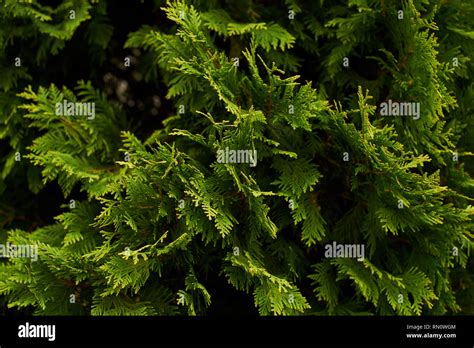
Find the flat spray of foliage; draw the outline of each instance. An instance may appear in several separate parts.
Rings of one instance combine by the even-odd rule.
[[[474,313],[473,234],[473,167],[473,75],[474,33],[472,26],[474,6],[467,1],[408,0],[358,1],[290,0],[263,5],[256,1],[176,1],[154,4],[162,22],[146,24],[130,33],[123,47],[137,53],[143,81],[155,81],[173,109],[159,116],[149,134],[129,125],[136,118],[84,76],[74,86],[50,81],[41,67],[79,39],[91,51],[81,58],[102,66],[115,29],[107,11],[118,4],[112,1],[62,1],[54,8],[34,2],[0,1],[0,141],[0,243],[39,245],[39,259],[35,262],[21,257],[0,262],[0,293],[8,307],[31,308],[39,315],[198,315],[207,313],[215,296],[227,296],[207,284],[210,273],[219,276],[239,291],[249,295],[260,315],[355,314],[405,315]],[[62,189],[63,201],[41,201],[62,212],[50,223],[25,226],[17,223],[18,210],[32,219],[34,208],[26,204],[54,182]],[[376,107],[387,99],[420,102],[421,119],[380,116]],[[64,101],[95,103],[95,119],[58,117],[55,105]],[[334,242],[366,245],[365,259],[324,257],[324,245]],[[218,163],[216,153],[223,148],[257,150],[258,165]],[[16,55],[22,58],[21,68],[14,65]],[[17,153],[22,155],[21,163],[14,160]],[[349,68],[341,63],[349,56]]]

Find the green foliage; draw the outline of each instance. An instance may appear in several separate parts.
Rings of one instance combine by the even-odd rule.
[[[0,138],[7,146],[1,157],[0,230],[8,230],[0,242],[38,245],[39,261],[16,258],[0,263],[0,291],[11,308],[32,308],[37,315],[200,315],[212,310],[214,297],[225,296],[208,284],[210,275],[221,276],[234,288],[251,296],[259,315],[316,315],[378,314],[383,315],[472,314],[472,262],[473,233],[472,120],[465,119],[472,114],[472,18],[466,17],[474,8],[458,0],[448,5],[465,11],[465,16],[441,1],[348,1],[348,6],[322,1],[293,1],[268,6],[249,0],[247,11],[237,2],[170,1],[156,12],[167,17],[164,23],[149,23],[129,34],[123,47],[134,53],[145,84],[155,82],[160,95],[171,105],[150,130],[136,121],[136,116],[102,90],[100,81],[74,81],[75,88],[43,78],[36,80],[34,65],[15,67],[10,49],[19,38],[24,46],[33,41],[37,66],[69,45],[77,33],[91,47],[105,50],[115,42],[116,29],[108,11],[113,2],[63,1],[56,8],[7,0],[0,12],[0,23],[16,32],[0,29],[0,43],[5,52],[0,57]],[[65,201],[55,202],[55,221],[32,225],[14,223],[16,212],[3,211],[18,180],[29,183],[23,189],[31,196],[46,191],[48,183],[60,186]],[[420,102],[421,119],[382,117],[376,112],[378,104],[388,99]],[[334,242],[366,245],[365,259],[327,258],[324,247]],[[56,105],[65,101],[95,104],[95,118],[58,116]],[[247,163],[222,163],[217,154],[224,149],[256,151],[258,160],[254,168]],[[108,51],[89,56],[97,64],[108,60]],[[375,70],[375,77],[366,75],[357,63]],[[20,165],[14,161],[17,151],[25,155]],[[67,20],[70,8],[76,11],[75,19]],[[341,63],[348,56],[349,69]]]

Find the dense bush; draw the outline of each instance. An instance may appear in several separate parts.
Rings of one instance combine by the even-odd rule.
[[[152,315],[259,313],[281,315],[310,314],[336,315],[357,314],[406,315],[474,313],[473,210],[473,104],[474,4],[461,0],[385,0],[317,1],[313,0],[143,1],[30,1],[2,0],[0,16],[0,244],[38,247],[38,258],[6,257],[0,262],[0,292],[5,314],[17,310],[35,314]],[[359,254],[347,254],[351,245]]]

